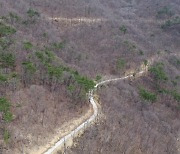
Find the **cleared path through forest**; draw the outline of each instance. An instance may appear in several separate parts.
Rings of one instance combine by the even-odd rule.
[[[140,67],[138,72],[134,71],[134,73],[132,73],[123,77],[119,78],[117,78],[105,80],[95,85],[94,89],[90,91],[88,96],[89,98],[89,100],[93,108],[94,113],[93,114],[91,117],[76,128],[70,132],[65,136],[63,137],[58,141],[43,154],[52,154],[56,152],[65,146],[65,148],[68,144],[70,147],[73,143],[73,138],[77,136],[82,133],[83,133],[83,131],[95,121],[99,113],[98,106],[98,105],[94,97],[94,93],[98,87],[99,86],[112,82],[114,82],[124,80],[126,79],[139,77],[141,76],[148,71],[149,66],[153,64],[155,60],[157,61],[161,58],[158,56],[154,56],[154,57],[150,59],[147,61],[147,65],[143,64]],[[169,55],[178,55],[180,54],[173,53]],[[162,55],[161,59],[163,57]],[[70,144],[67,143],[70,142]]]

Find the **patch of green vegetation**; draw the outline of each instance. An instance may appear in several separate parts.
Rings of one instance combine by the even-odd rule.
[[[11,104],[10,103],[6,98],[2,97],[0,97],[0,112],[3,112],[3,119],[7,122],[11,122],[13,120],[13,116],[11,112],[10,113],[10,108]]]
[[[16,72],[12,72],[10,75],[11,78],[17,78],[18,77],[18,73]]]
[[[180,94],[175,90],[171,91],[173,90],[169,90],[162,88],[163,89],[159,89],[158,92],[161,93],[171,95],[176,101],[180,102]]]
[[[6,68],[10,67],[14,67],[15,65],[15,63],[16,59],[14,54],[10,53],[0,53],[0,66]]]
[[[75,90],[75,86],[73,85],[69,85],[67,89],[68,89],[69,92],[73,93]]]
[[[31,42],[27,41],[23,43],[23,46],[25,50],[29,50],[32,49],[33,46]]]
[[[37,23],[35,22],[37,21],[32,19],[30,20],[26,20],[22,21],[22,24],[27,26],[33,24]]]
[[[20,19],[20,18],[17,14],[13,12],[9,12],[9,16],[11,20],[19,21]]]
[[[144,65],[147,66],[148,65],[148,61],[146,60],[144,60]]]
[[[34,74],[37,70],[35,66],[32,62],[28,61],[24,62],[21,64],[23,65],[25,70],[31,74]]]
[[[48,33],[44,32],[46,33],[43,33],[43,37],[46,38],[48,37]]]
[[[8,38],[3,37],[1,38],[0,39],[0,49],[4,50],[5,49],[9,47],[12,43],[12,40]]]
[[[51,51],[47,49],[45,49],[45,54],[47,57],[47,61],[50,62],[55,59],[55,54]]]
[[[60,66],[50,66],[52,65],[48,66],[48,74],[52,79],[52,77],[56,77],[57,79],[61,79],[63,74],[63,68]]]
[[[15,32],[16,34],[16,30],[15,29],[0,22],[0,37],[2,37],[14,34]]]
[[[8,18],[5,16],[0,16],[0,19],[4,21],[8,21]]]
[[[79,74],[74,76],[76,77],[75,78],[78,84],[82,86],[85,90],[85,92],[88,92],[89,90],[94,88],[95,84],[93,80],[91,80],[88,78],[84,76],[80,76]]]
[[[59,43],[54,43],[52,44],[52,48],[57,49],[63,49],[65,46],[65,42],[64,41]]]
[[[99,75],[97,75],[95,80],[97,81],[97,82],[101,80],[103,78]]]
[[[35,54],[38,59],[42,62],[43,62],[45,58],[44,59],[44,55],[43,52],[39,51],[36,51]]]
[[[119,58],[117,62],[116,66],[117,64],[117,69],[123,69],[125,67],[126,63],[127,62],[123,59],[121,58],[120,59]]]
[[[9,101],[5,98],[4,97],[0,97],[0,112],[6,112],[10,110],[10,106],[11,106]]]
[[[159,63],[155,65],[150,68],[149,70],[154,76],[156,80],[163,81],[167,81],[168,79],[168,78],[164,70],[163,65],[162,63]]]
[[[3,118],[6,122],[11,122],[13,119],[13,114],[9,111],[8,111],[4,113]]]
[[[38,59],[46,66],[55,59],[55,56],[53,52],[47,49],[43,50],[45,51],[36,51],[35,54]]]
[[[166,6],[162,8],[157,12],[157,17],[161,17],[165,15],[170,16],[170,17],[174,15],[174,12],[167,6]]]
[[[180,17],[178,16],[170,20],[168,20],[162,25],[161,26],[162,29],[166,29],[176,25],[179,25],[180,23]]]
[[[139,55],[143,56],[144,54],[145,53],[141,50],[139,50]]]
[[[5,144],[8,144],[10,138],[10,134],[8,130],[4,130],[4,132],[3,136]]]
[[[179,93],[176,91],[172,91],[171,94],[176,101],[180,102],[180,93]]]
[[[155,94],[148,91],[143,88],[140,88],[140,89],[139,93],[141,97],[145,100],[153,102],[157,100],[157,96]]]
[[[180,80],[180,76],[176,76],[175,78],[176,80]]]
[[[35,16],[39,17],[40,16],[39,12],[36,11],[32,9],[29,9],[27,12],[28,16],[31,17],[31,18]]]
[[[2,74],[0,74],[0,83],[5,82],[9,81],[8,80],[7,76],[6,76]]]
[[[177,81],[173,80],[171,81],[173,85],[173,86],[177,86]]]
[[[124,33],[125,35],[127,31],[127,29],[125,25],[123,25],[119,28],[120,30],[120,31]]]

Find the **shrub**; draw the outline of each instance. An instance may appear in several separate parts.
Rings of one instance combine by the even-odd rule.
[[[0,74],[0,84],[2,82],[6,82],[8,80],[6,76],[2,74]]]
[[[32,9],[29,9],[27,12],[28,16],[32,18],[32,17],[37,16],[39,17],[40,15],[38,12]]]
[[[13,119],[13,114],[10,112],[8,111],[4,113],[3,118],[5,122],[11,122]]]
[[[180,94],[176,91],[172,91],[171,94],[176,101],[180,102]]]
[[[0,22],[0,37],[1,37],[14,34],[16,31],[15,29],[9,26],[7,26],[4,24]]]
[[[125,67],[126,63],[126,61],[125,60],[120,58],[119,60],[118,58],[117,65],[117,69],[123,69]]]
[[[28,61],[27,62],[23,62],[22,65],[24,66],[25,70],[31,74],[34,74],[36,71],[37,70],[35,66],[32,62]]]
[[[7,38],[0,38],[0,48],[3,50],[7,48],[12,44],[12,40]]]
[[[173,80],[171,81],[173,85],[173,86],[177,86],[177,81]]]
[[[70,93],[74,92],[75,90],[75,86],[73,85],[69,85],[68,88],[67,88]]]
[[[20,19],[20,18],[16,13],[10,12],[9,15],[10,19],[14,19],[15,21],[19,21]]]
[[[7,68],[8,67],[14,67],[15,65],[15,55],[11,53],[3,53],[1,54],[0,55],[0,66]]]
[[[87,92],[91,89],[93,89],[95,85],[94,81],[89,79],[86,77],[78,75],[75,75],[75,78],[78,84],[82,86],[85,90]]]
[[[162,29],[166,29],[175,25],[179,25],[180,23],[180,17],[176,16],[178,17],[173,18],[175,19],[169,20],[168,20],[162,25],[161,26]]]
[[[99,81],[103,78],[99,75],[97,75],[95,80],[98,81]]]
[[[142,88],[141,88],[139,92],[140,96],[145,100],[153,102],[156,101],[157,97],[155,94],[148,91]]]
[[[148,65],[148,61],[146,60],[144,60],[144,65],[147,66]]]
[[[4,130],[3,139],[4,137],[4,141],[7,145],[10,138],[10,134],[8,130]]]
[[[13,116],[11,112],[10,113],[10,108],[11,104],[10,103],[6,98],[2,97],[0,97],[0,112],[3,112],[3,118],[5,122],[11,122],[13,120]]]
[[[125,34],[127,31],[127,29],[125,25],[123,25],[118,29],[121,29],[119,30]]]
[[[51,78],[53,77],[57,77],[55,78],[60,79],[62,77],[63,73],[63,69],[60,65],[59,67],[55,66],[48,66],[48,73]]]
[[[149,69],[150,72],[154,75],[155,79],[159,80],[164,81],[168,80],[168,78],[164,70],[163,65],[164,64],[159,63]]]
[[[0,97],[0,112],[8,112],[10,110],[10,106],[11,106],[9,101],[5,98],[4,97]]]
[[[45,49],[44,53],[43,51],[39,51],[35,52],[36,57],[45,65],[46,65],[54,60],[55,56],[53,52],[48,50],[49,49]]]
[[[53,62],[51,61],[54,60],[55,56],[53,52],[47,49],[45,50],[45,54],[47,58],[48,63],[49,62]]]
[[[44,59],[44,54],[40,51],[36,51],[35,54],[38,59],[42,62],[43,62],[45,58]]]
[[[32,43],[27,41],[28,42],[24,42],[23,45],[25,50],[29,50],[33,47]]]
[[[65,42],[64,41],[59,43],[54,43],[52,44],[52,48],[59,49],[63,49],[65,46]]]
[[[144,54],[145,53],[141,50],[139,50],[139,55],[143,56]]]
[[[157,12],[157,17],[161,17],[165,15],[169,16],[173,16],[174,15],[174,11],[173,13],[170,8],[166,6],[162,8]]]

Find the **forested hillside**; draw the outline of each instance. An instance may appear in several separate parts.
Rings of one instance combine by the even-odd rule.
[[[154,0],[150,1],[138,0],[53,0],[15,0],[0,0],[0,153],[7,154],[34,153],[47,144],[56,134],[58,129],[68,123],[73,123],[73,120],[81,117],[91,108],[88,102],[87,94],[95,85],[95,83],[105,79],[116,77],[120,77],[138,70],[141,66],[146,66],[149,59],[157,57],[154,63],[149,69],[145,76],[137,79],[135,74],[131,81],[109,85],[97,91],[102,107],[102,111],[105,117],[99,125],[89,129],[82,137],[76,140],[78,146],[66,151],[69,153],[108,153],[127,153],[132,154],[139,153],[178,153],[180,133],[180,110],[180,43],[180,4],[179,0]]]

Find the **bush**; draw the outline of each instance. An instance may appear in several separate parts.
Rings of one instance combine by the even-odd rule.
[[[146,60],[144,60],[144,65],[147,66],[148,65],[148,61]]]
[[[10,12],[9,15],[10,19],[17,21],[21,20],[20,19],[20,18],[16,13]]]
[[[119,60],[118,58],[117,65],[117,69],[123,69],[125,67],[126,63],[126,61],[125,60],[120,58]]]
[[[162,8],[157,12],[157,17],[161,17],[165,15],[167,16],[171,16],[170,17],[174,15],[174,11],[173,13],[170,8],[166,6]]]
[[[8,111],[4,113],[3,118],[5,122],[11,122],[13,119],[13,114],[10,112]]]
[[[29,50],[33,47],[32,43],[27,41],[28,42],[24,42],[23,45],[25,50]]]
[[[3,119],[7,122],[11,122],[13,120],[13,116],[11,112],[10,113],[10,108],[11,104],[10,103],[6,98],[2,97],[0,99],[0,112],[3,112]]]
[[[65,46],[65,42],[64,41],[59,43],[54,43],[52,44],[52,48],[59,49],[63,49]]]
[[[32,9],[29,9],[27,12],[28,16],[32,18],[32,17],[37,16],[39,17],[40,15],[38,12]]]
[[[12,44],[12,40],[8,38],[2,37],[4,38],[0,38],[0,49],[2,49],[3,50],[7,48]]]
[[[4,24],[0,22],[0,37],[1,37],[14,34],[16,31],[15,29],[9,26],[7,26]]]
[[[164,70],[163,65],[164,64],[159,63],[157,64],[149,69],[149,70],[154,76],[156,80],[164,81],[168,80],[168,78]]]
[[[5,130],[4,129],[3,139],[4,137],[4,141],[7,145],[10,138],[10,134],[9,131]]]
[[[49,49],[45,49],[45,51],[36,51],[35,54],[38,59],[45,65],[49,64],[51,62],[55,59],[55,56],[53,52],[48,50]]]
[[[157,96],[155,94],[148,91],[142,88],[141,88],[139,93],[141,97],[145,100],[153,102],[157,100]]]
[[[63,73],[63,69],[60,65],[59,67],[53,66],[48,66],[48,73],[51,78],[53,77],[57,77],[55,78],[60,79],[62,77]]]
[[[176,91],[172,91],[171,94],[176,101],[180,102],[180,94]]]
[[[10,106],[11,106],[9,101],[5,98],[4,97],[0,97],[0,112],[6,112],[10,110]]]
[[[95,80],[98,81],[99,81],[103,78],[99,75],[97,75]]]
[[[6,82],[8,80],[6,76],[2,74],[0,74],[0,84],[2,82]]]
[[[141,50],[139,50],[139,55],[143,56],[144,54],[145,53]]]
[[[93,89],[95,85],[94,81],[89,79],[86,77],[78,75],[75,75],[75,78],[78,84],[82,86],[85,90],[87,92],[91,89]]]
[[[23,62],[22,65],[23,65],[25,70],[31,74],[34,74],[37,70],[35,66],[32,62],[28,61],[27,62]]]
[[[180,17],[175,17],[174,19],[170,20],[168,20],[162,25],[161,26],[162,29],[166,29],[176,25],[179,25],[180,23]]]
[[[127,29],[125,25],[123,25],[118,29],[121,29],[119,30],[125,34],[127,31]]]
[[[15,55],[11,53],[3,53],[1,54],[0,55],[0,66],[7,68],[8,67],[14,67],[15,65]]]

